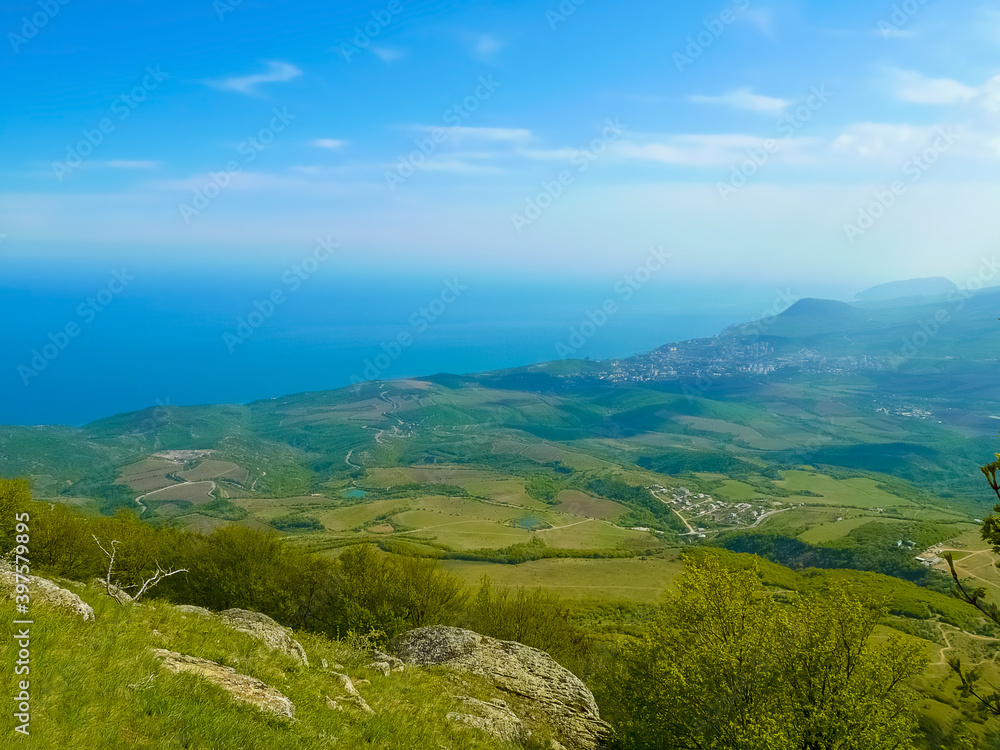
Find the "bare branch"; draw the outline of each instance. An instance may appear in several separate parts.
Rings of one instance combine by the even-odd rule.
[[[137,601],[143,594],[166,578],[182,572],[188,572],[187,569],[179,569],[168,571],[163,570],[157,561],[156,566],[156,571],[141,584],[135,584],[128,586],[122,586],[112,582],[113,568],[117,552],[116,545],[121,542],[114,540],[110,543],[111,551],[109,552],[94,535],[92,535],[99,547],[109,559],[108,571],[104,581],[106,592],[120,604],[125,605],[121,595],[128,589],[139,588],[138,592],[132,597],[132,601]]]
[[[102,550],[109,559],[109,564],[105,582],[106,593],[117,601],[121,606],[125,603],[119,595],[117,591],[121,588],[116,586],[112,583],[112,578],[113,568],[117,551],[116,545],[121,542],[114,540],[110,543],[111,552],[108,552],[97,538],[96,535],[92,535],[99,548]]]
[[[133,600],[137,601],[148,589],[150,589],[166,578],[182,572],[188,572],[187,569],[178,569],[167,572],[162,570],[157,562],[157,569],[153,576],[147,579],[142,585],[139,591],[134,595]]]

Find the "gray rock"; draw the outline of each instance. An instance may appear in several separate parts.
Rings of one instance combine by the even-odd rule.
[[[175,608],[178,612],[185,614],[191,614],[209,618],[216,616],[209,610],[202,607],[191,605],[176,605]]]
[[[276,690],[257,679],[211,661],[162,649],[153,649],[153,653],[162,660],[164,668],[173,673],[192,673],[222,688],[235,699],[255,706],[261,710],[291,719],[295,716],[295,706],[289,699]]]
[[[108,586],[105,580],[100,578],[94,578],[92,583],[115,598],[121,603],[126,604],[134,602],[133,597],[125,591],[114,584]]]
[[[399,659],[374,648],[369,652],[374,661],[368,666],[382,672],[387,678],[391,672],[400,672],[404,671],[405,667],[404,663]]]
[[[368,665],[369,668],[374,669],[381,672],[383,676],[388,677],[391,672],[391,667],[389,663],[384,661],[377,661]]]
[[[605,744],[610,735],[610,726],[600,719],[598,708],[590,690],[575,676],[542,651],[515,642],[495,640],[464,629],[436,626],[411,631],[394,640],[390,648],[403,662],[420,666],[439,665],[481,676],[505,692],[525,698],[560,732],[562,743],[572,750],[595,750]]]
[[[74,614],[86,621],[93,621],[95,617],[93,609],[76,594],[61,587],[47,579],[29,575],[21,577],[20,582],[28,585],[29,606],[39,603]],[[14,569],[5,562],[0,568],[0,589],[9,592],[9,598],[14,599],[17,595],[16,588],[19,581]]]
[[[301,644],[291,636],[291,631],[267,616],[260,613],[239,609],[229,609],[220,613],[222,622],[232,628],[245,633],[261,641],[273,649],[281,652],[298,661],[308,667],[308,658]]]
[[[346,695],[347,696],[341,699],[351,703],[366,713],[373,714],[374,712],[357,690],[351,678],[345,674],[337,673],[333,673],[340,681]],[[338,701],[331,701],[327,696],[328,705],[331,703],[335,704],[330,708],[340,708]]]
[[[514,744],[522,744],[532,735],[524,726],[520,719],[507,705],[504,701],[498,700],[491,702],[486,702],[467,697],[459,697],[465,704],[468,710],[475,713],[463,713],[453,712],[447,714],[446,719],[452,722],[466,724],[502,741]]]

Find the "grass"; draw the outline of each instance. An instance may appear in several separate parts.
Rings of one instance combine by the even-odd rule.
[[[559,504],[552,507],[553,511],[571,515],[582,516],[604,520],[615,520],[629,509],[617,502],[591,496],[576,490],[563,490],[558,495]]]
[[[192,482],[225,477],[242,484],[248,480],[248,471],[234,463],[226,461],[220,461],[213,459],[205,459],[192,469],[181,472],[177,475],[188,481]]]
[[[95,608],[96,622],[86,623],[73,616],[33,605],[30,737],[18,741],[18,747],[72,750],[102,750],[122,747],[167,749],[182,748],[305,750],[327,747],[374,747],[390,750],[445,747],[460,750],[500,749],[508,746],[468,728],[448,723],[446,713],[462,710],[455,694],[487,699],[495,697],[493,689],[469,675],[458,676],[439,669],[412,669],[386,677],[366,667],[368,656],[346,644],[307,634],[298,634],[312,664],[309,668],[214,620],[181,613],[169,605],[157,602],[122,608],[92,588],[78,587],[79,593]],[[295,721],[277,718],[231,699],[226,692],[191,674],[173,675],[162,669],[151,648],[162,648],[215,661],[261,680],[288,697],[296,706]],[[342,696],[337,678],[320,669],[321,659],[342,664],[353,679],[367,678],[372,683],[359,689],[376,713],[369,717],[351,708],[337,712],[326,706],[326,696]],[[11,639],[4,639],[0,655],[6,665],[16,660]],[[15,617],[11,602],[0,604],[0,614],[8,623]],[[545,727],[538,730],[539,741],[548,741]]]
[[[895,519],[879,518],[875,516],[861,515],[830,523],[825,523],[812,527],[798,535],[799,540],[812,544],[822,544],[843,538],[853,530],[871,522],[889,524],[897,524],[905,522]]]
[[[442,566],[471,585],[477,585],[483,576],[487,576],[498,586],[515,588],[520,586],[550,590],[569,599],[586,600],[619,601],[635,603],[653,603],[659,601],[668,587],[684,570],[679,551],[666,551],[661,557],[600,560],[582,559],[546,559],[511,565],[458,561],[443,561]]]
[[[601,521],[592,519],[573,519],[569,525],[543,530],[538,533],[548,546],[565,549],[598,549],[615,548],[629,542],[648,542],[647,546],[654,546],[658,543],[650,538],[650,533],[617,528]]]
[[[912,506],[913,502],[887,492],[880,488],[878,482],[872,479],[859,477],[840,480],[821,473],[795,470],[784,472],[782,480],[774,483],[793,492],[805,490],[822,495],[822,497],[808,497],[802,501],[812,505],[830,505],[868,509]]]

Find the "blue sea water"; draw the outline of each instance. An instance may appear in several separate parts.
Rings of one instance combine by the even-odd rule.
[[[163,404],[241,403],[293,393],[346,386],[354,379],[385,379],[447,372],[468,373],[518,366],[570,356],[600,359],[629,356],[672,341],[714,334],[727,325],[758,317],[776,302],[775,287],[721,287],[652,281],[628,295],[611,280],[453,278],[440,275],[381,276],[371,272],[333,279],[259,273],[238,274],[208,267],[171,272],[153,268],[97,266],[62,268],[27,266],[8,270],[0,285],[0,424],[81,424],[117,413]]]

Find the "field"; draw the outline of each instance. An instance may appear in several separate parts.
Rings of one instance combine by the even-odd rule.
[[[442,566],[471,585],[477,585],[485,575],[497,586],[512,587],[542,588],[558,592],[563,597],[578,600],[616,601],[647,604],[659,601],[671,584],[683,571],[679,552],[672,551],[659,558],[612,560],[562,559],[536,560],[515,566],[463,561],[444,561]]]
[[[553,511],[569,515],[580,516],[603,520],[614,520],[628,511],[627,507],[616,502],[600,499],[575,490],[564,490],[558,494],[559,504],[553,507]]]
[[[159,489],[178,483],[177,480],[167,478],[167,474],[175,471],[179,467],[176,463],[159,458],[149,458],[120,468],[120,475],[116,482],[127,486],[134,491],[141,493]]]

